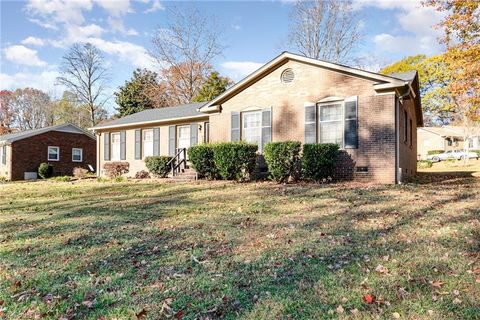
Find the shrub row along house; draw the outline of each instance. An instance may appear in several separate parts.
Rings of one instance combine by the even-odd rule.
[[[89,169],[89,164],[95,170],[96,148],[95,137],[90,133],[72,124],[63,124],[44,128],[24,131],[0,136],[0,177],[7,180],[22,180],[36,177],[37,171],[41,163],[48,163],[52,165],[54,175],[72,175],[74,167],[81,167],[85,169]]]
[[[151,155],[167,155],[174,156],[179,148],[188,148],[199,143],[212,142],[244,141],[258,144],[260,154],[267,142],[292,140],[308,143],[337,143],[342,151],[337,164],[336,179],[353,178],[383,183],[401,182],[416,173],[416,138],[417,126],[423,125],[417,72],[387,76],[284,52],[236,84],[212,101],[144,111],[92,128],[97,136],[97,167],[100,175],[104,174],[103,164],[113,161],[125,161],[130,163],[130,176],[145,168],[144,158]]]

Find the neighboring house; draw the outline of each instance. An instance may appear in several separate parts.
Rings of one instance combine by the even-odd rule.
[[[9,180],[23,180],[25,177],[25,173],[37,172],[38,167],[43,161],[52,164],[54,171],[54,175],[72,175],[74,167],[82,167],[88,169],[88,164],[95,168],[96,150],[96,146],[95,137],[91,134],[76,126],[71,124],[63,124],[54,126],[9,134],[0,136],[0,176]]]
[[[421,159],[426,159],[429,150],[441,150],[445,151],[454,150],[465,150],[464,135],[464,128],[457,126],[443,126],[441,127],[428,127],[418,128],[417,132],[418,140],[418,144],[417,148],[418,152],[418,157]],[[474,134],[468,140],[468,146],[469,150],[476,150],[480,149],[480,133]]]
[[[393,183],[402,181],[416,173],[416,140],[417,126],[423,125],[417,72],[387,76],[284,52],[208,103],[192,104],[144,111],[92,128],[99,137],[98,143],[97,164],[99,174],[104,174],[101,169],[106,162],[116,160],[130,162],[130,176],[145,168],[143,160],[148,155],[173,155],[177,148],[185,148],[205,141],[218,142],[242,140],[258,144],[261,153],[265,144],[271,141],[297,140],[303,143],[338,143],[343,151],[337,167],[337,178],[355,178],[383,183]]]

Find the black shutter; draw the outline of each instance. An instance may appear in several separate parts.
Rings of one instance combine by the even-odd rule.
[[[110,133],[106,132],[104,134],[103,132],[104,138],[104,159],[105,161],[109,161],[110,159]]]
[[[198,144],[198,124],[191,124],[190,127],[190,146],[194,146]]]
[[[176,126],[169,126],[169,154],[170,156],[174,156],[176,152]]]
[[[154,128],[153,131],[153,155],[155,156],[159,156],[160,154],[160,128]]]
[[[121,131],[120,134],[120,160],[126,160],[126,133],[125,131]]]
[[[344,130],[344,148],[358,148],[358,131],[357,108],[357,97],[345,100],[345,106],[344,115],[345,121]]]
[[[231,115],[231,142],[240,141],[240,113],[238,112],[232,112]]]
[[[316,105],[312,103],[311,105],[310,103],[305,105],[305,133],[304,142],[305,144],[312,143],[316,143],[317,141],[317,122]]]
[[[267,143],[272,141],[272,115],[271,108],[267,108],[262,110],[262,130],[261,143],[260,150],[258,151],[263,152],[264,147]]]
[[[141,155],[142,137],[142,133],[141,129],[137,129],[139,130],[135,130],[135,159],[137,160],[141,159]]]

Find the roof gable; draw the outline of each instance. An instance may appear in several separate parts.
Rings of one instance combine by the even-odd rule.
[[[291,60],[305,63],[325,68],[332,71],[341,72],[345,74],[375,81],[375,85],[383,85],[378,89],[386,89],[405,86],[407,83],[405,80],[393,77],[350,67],[325,61],[309,58],[300,55],[284,52],[261,67],[243,79],[216,98],[200,107],[198,111],[207,112],[218,111],[218,104],[221,103],[259,80],[279,67]]]
[[[0,142],[9,143],[27,138],[45,133],[52,131],[73,133],[83,134],[93,139],[96,139],[93,135],[77,126],[69,123],[65,123],[67,124],[62,124],[43,128],[28,130],[14,133],[0,136]]]

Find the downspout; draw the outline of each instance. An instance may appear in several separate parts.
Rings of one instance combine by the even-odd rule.
[[[401,184],[401,176],[399,164],[399,156],[400,152],[399,147],[399,141],[400,135],[399,119],[400,111],[399,113],[400,106],[399,99],[395,94],[395,126],[396,130],[395,147],[395,180],[396,184]]]
[[[400,166],[400,125],[400,101],[403,101],[403,98],[407,97],[410,93],[409,89],[407,92],[397,98],[395,94],[396,99],[395,104],[395,115],[396,137],[396,153],[395,157],[396,179],[396,183],[398,184],[402,184],[402,174]]]
[[[95,134],[97,138],[96,141],[96,146],[97,150],[96,155],[96,176],[99,177],[100,177],[100,133],[99,133],[94,130],[94,134]]]

